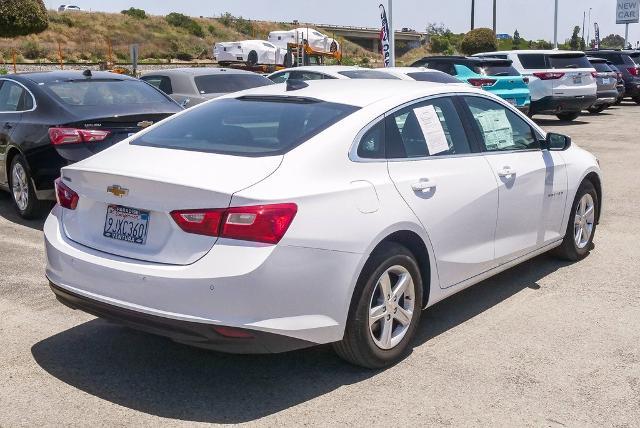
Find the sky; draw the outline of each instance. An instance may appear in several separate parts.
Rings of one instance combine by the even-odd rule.
[[[85,10],[116,12],[132,6],[146,10],[149,14],[163,14],[178,12],[194,16],[217,16],[228,11],[233,15],[258,20],[293,21],[371,27],[379,27],[378,3],[387,4],[387,0],[299,0],[193,0],[171,1],[145,0],[70,0]],[[456,33],[469,31],[471,0],[393,0],[393,19],[396,30],[406,26],[423,32],[428,23],[442,23]],[[553,18],[554,0],[497,0],[497,32],[513,34],[518,28],[521,38],[553,40]],[[575,25],[582,26],[583,13],[591,11],[592,22],[598,22],[602,39],[611,32],[624,36],[624,25],[615,25],[616,0],[559,0],[559,43],[569,38]],[[492,27],[492,0],[476,0],[476,27]],[[631,24],[629,42],[640,41],[640,24]],[[44,0],[48,8],[57,8],[61,1]],[[593,38],[593,24],[589,27]]]

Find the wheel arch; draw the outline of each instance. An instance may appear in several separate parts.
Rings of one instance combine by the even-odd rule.
[[[6,153],[5,162],[5,177],[7,185],[11,185],[10,181],[10,177],[11,171],[10,173],[11,165],[13,160],[17,155],[21,155],[26,163],[26,158],[22,152],[15,146],[9,146],[9,147]],[[27,163],[26,167],[29,168],[29,166]]]
[[[598,200],[598,209],[596,212],[596,224],[599,224],[602,208],[602,185],[601,180],[599,176],[595,171],[591,171],[584,177],[583,181],[590,181],[593,185],[596,191],[597,196]]]

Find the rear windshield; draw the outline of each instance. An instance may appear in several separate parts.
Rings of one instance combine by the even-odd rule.
[[[174,103],[153,87],[144,82],[136,80],[102,80],[92,79],[90,80],[64,81],[47,83],[46,86],[54,96],[56,98],[66,104],[76,106],[101,106],[135,104]]]
[[[342,75],[351,79],[399,79],[399,78],[384,72],[373,70],[351,70],[349,71],[344,71],[337,73]]]
[[[547,63],[547,57],[543,54],[518,54],[518,57],[524,69],[545,69],[549,67]]]
[[[296,97],[266,96],[219,100],[194,108],[146,133],[130,143],[136,145],[254,157],[278,155],[286,153],[355,111],[356,107]]]
[[[555,69],[577,68],[581,69],[586,68],[593,68],[591,64],[585,55],[573,55],[570,54],[566,55],[550,55],[549,59],[551,67]]]
[[[459,80],[447,74],[439,72],[412,72],[407,74],[408,76],[417,81],[431,82],[440,83],[461,83]]]
[[[202,94],[229,93],[266,85],[274,84],[272,81],[260,75],[242,74],[229,74],[225,75],[209,75],[197,76],[194,78],[197,89]]]
[[[612,72],[612,70],[606,63],[602,62],[593,62],[592,65],[598,73],[599,72]]]
[[[480,75],[490,76],[520,76],[520,74],[511,64],[505,64],[501,65],[497,64],[495,65],[489,65],[475,66],[473,71]]]
[[[590,55],[597,57],[606,59],[614,64],[619,65],[631,65],[631,66],[635,65],[634,61],[631,56],[625,53],[613,52],[599,52],[589,52]]]

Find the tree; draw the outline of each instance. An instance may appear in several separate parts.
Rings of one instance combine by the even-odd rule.
[[[445,53],[450,52],[451,48],[449,40],[444,36],[435,35],[430,37],[431,52],[436,53]]]
[[[134,18],[141,19],[146,19],[147,17],[146,13],[143,9],[133,8],[135,7],[130,7],[129,9],[120,11],[122,14],[130,16]]]
[[[521,46],[522,39],[518,30],[516,29],[514,33],[513,38],[512,46],[514,50],[520,49],[520,44]]]
[[[169,24],[175,27],[182,28],[194,35],[201,38],[205,36],[204,32],[202,28],[198,23],[198,22],[186,15],[179,13],[174,12],[167,15],[165,19]]]
[[[48,26],[48,15],[44,4],[42,0],[0,0],[0,37],[14,37],[43,32]]]
[[[460,46],[462,52],[467,55],[472,55],[478,53],[496,51],[497,49],[497,40],[492,29],[486,28],[478,28],[468,32],[464,37]]]
[[[581,46],[581,38],[579,34],[580,34],[581,29],[579,26],[575,26],[570,40],[569,45],[572,50],[579,50]]]
[[[624,39],[622,36],[615,34],[610,34],[601,40],[601,47],[604,48],[618,49],[624,47]]]

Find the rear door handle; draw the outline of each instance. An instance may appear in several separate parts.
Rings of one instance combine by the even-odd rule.
[[[416,192],[421,192],[425,193],[431,190],[436,188],[436,184],[434,181],[426,180],[428,179],[424,179],[420,181],[411,185],[412,189]]]
[[[507,177],[514,176],[516,175],[516,171],[510,167],[508,166],[506,166],[498,170],[497,174],[501,177]]]

